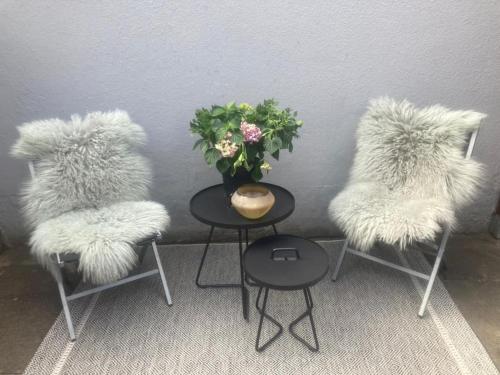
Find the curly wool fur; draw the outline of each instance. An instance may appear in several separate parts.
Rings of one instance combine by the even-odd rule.
[[[151,173],[148,161],[134,151],[136,147],[143,144],[146,138],[143,130],[139,125],[132,123],[126,112],[116,111],[105,113],[97,112],[89,114],[83,119],[76,115],[72,116],[71,121],[67,122],[57,119],[37,121],[25,124],[19,127],[20,137],[11,150],[13,156],[34,161],[36,177],[27,183],[22,192],[22,204],[26,219],[33,226],[71,210],[93,207],[100,207],[116,202],[132,200],[142,200],[148,198],[148,187],[151,181]]]
[[[146,201],[151,180],[151,171],[147,160],[136,152],[136,148],[144,143],[146,138],[142,128],[132,122],[126,112],[120,110],[105,113],[99,112],[90,113],[83,119],[75,115],[67,122],[57,119],[31,122],[19,127],[20,137],[12,149],[13,156],[34,161],[36,174],[23,188],[21,199],[24,215],[34,230],[31,240],[32,253],[45,265],[52,253],[80,253],[80,268],[85,279],[97,284],[110,282],[126,276],[136,263],[137,257],[131,245],[138,240],[166,228],[169,223],[168,214],[160,204]]]
[[[43,265],[46,261],[47,249],[54,253],[80,253],[80,266],[84,279],[90,279],[95,283],[105,283],[125,277],[131,268],[135,266],[137,259],[136,253],[130,245],[155,233],[166,228],[169,224],[170,220],[164,207],[158,203],[146,201],[122,202],[97,209],[87,209],[72,211],[41,223],[34,232],[30,241],[33,251]]]
[[[398,101],[388,98],[381,98],[371,102],[367,112],[362,118],[357,131],[357,152],[349,181],[345,189],[330,202],[329,211],[331,219],[336,222],[345,233],[350,242],[359,249],[368,251],[377,240],[404,248],[413,241],[433,240],[443,224],[453,227],[455,223],[455,210],[473,198],[480,184],[483,173],[482,165],[474,160],[465,160],[464,153],[470,134],[479,127],[480,122],[486,115],[472,111],[452,111],[438,105],[418,109],[406,100]]]

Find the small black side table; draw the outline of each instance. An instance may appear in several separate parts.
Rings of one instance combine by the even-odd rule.
[[[244,255],[243,263],[245,272],[260,286],[256,303],[256,307],[260,314],[260,318],[255,347],[258,352],[263,351],[283,333],[283,326],[266,312],[269,289],[286,291],[303,289],[307,310],[289,325],[289,333],[312,351],[319,351],[319,345],[312,313],[313,303],[310,287],[316,284],[326,275],[329,265],[328,256],[324,249],[314,242],[303,238],[289,235],[274,235],[257,240],[250,245]],[[309,316],[315,345],[311,345],[304,339],[296,334],[293,328],[300,321]],[[278,332],[264,344],[260,346],[260,338],[264,317],[278,328]],[[264,296],[262,306],[259,305],[263,290]]]
[[[198,270],[196,278],[196,285],[200,288],[241,288],[243,316],[248,321],[248,291],[245,285],[245,277],[242,260],[243,250],[243,246],[242,231],[245,231],[245,240],[247,248],[248,246],[248,230],[272,225],[275,235],[277,232],[275,224],[285,219],[291,215],[295,207],[295,200],[292,194],[287,190],[276,185],[264,183],[265,186],[271,190],[275,197],[275,204],[265,216],[256,220],[250,220],[243,217],[233,208],[230,205],[228,200],[225,195],[224,189],[222,184],[209,187],[199,192],[193,196],[190,202],[190,210],[192,215],[201,222],[210,225],[210,230],[207,242]],[[238,230],[239,246],[240,270],[240,283],[236,284],[204,284],[200,283],[200,277],[215,227],[230,229],[234,229]]]

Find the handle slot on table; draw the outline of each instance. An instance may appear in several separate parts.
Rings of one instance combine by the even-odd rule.
[[[271,259],[274,261],[296,261],[300,258],[299,253],[297,249],[292,247],[283,247],[279,248],[275,248],[272,250]]]

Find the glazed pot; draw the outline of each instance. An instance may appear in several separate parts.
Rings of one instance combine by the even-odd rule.
[[[275,198],[271,191],[263,185],[259,184],[247,184],[239,187],[232,195],[231,200],[232,205],[237,211],[242,216],[249,219],[258,219],[266,215],[273,206],[275,202]]]

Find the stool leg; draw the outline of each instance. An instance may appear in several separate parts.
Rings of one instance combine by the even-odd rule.
[[[257,335],[256,341],[255,348],[257,352],[262,352],[282,334],[283,330],[282,325],[278,323],[275,319],[266,313],[266,309],[269,291],[269,288],[265,288],[264,296],[264,300],[261,308],[259,305],[263,288],[264,287],[260,287],[259,290],[256,302],[256,308],[260,314],[260,318]],[[278,332],[265,343],[262,345],[260,345],[260,340],[264,318],[268,319],[272,323],[278,327]]]
[[[302,290],[303,291],[306,304],[307,310],[296,319],[289,325],[289,331],[291,335],[307,347],[310,351],[316,352],[320,349],[313,317],[312,312],[313,306],[313,302],[309,287]],[[314,342],[315,342],[315,346],[310,345],[305,339],[301,337],[295,332],[293,328],[303,319],[307,317],[309,316]]]

